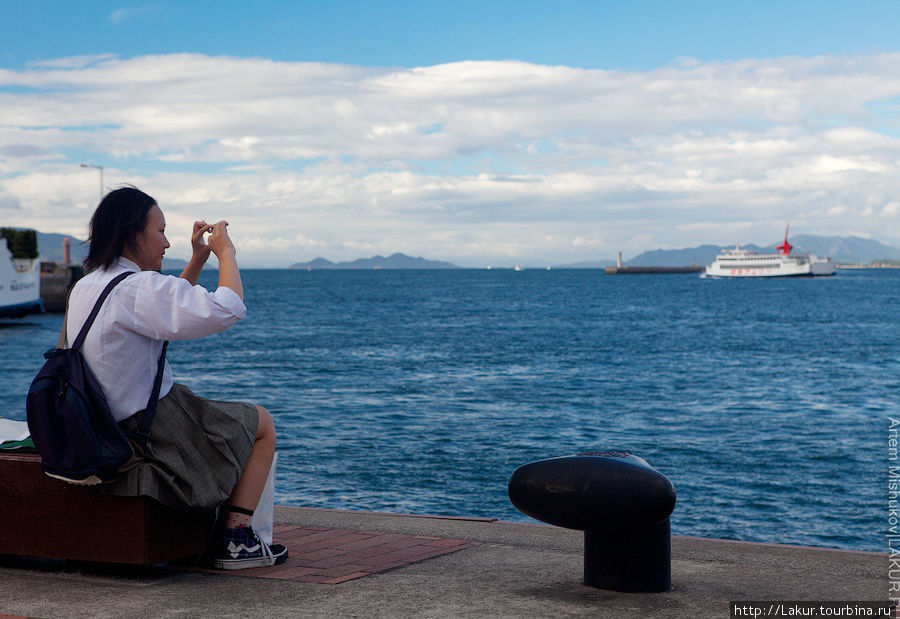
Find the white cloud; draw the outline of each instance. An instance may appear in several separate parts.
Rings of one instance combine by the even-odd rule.
[[[396,251],[466,263],[527,261],[530,255],[565,262],[615,257],[615,252],[735,241],[767,242],[787,219],[798,234],[805,223],[834,226],[816,232],[838,235],[852,226],[885,242],[900,243],[894,198],[900,191],[900,141],[867,113],[869,104],[900,97],[900,54],[848,57],[791,58],[720,63],[690,62],[646,72],[601,71],[513,62],[464,62],[406,69],[278,62],[262,59],[175,54],[122,59],[107,56],[58,59],[16,71],[0,70],[0,195],[20,208],[3,212],[8,223],[73,234],[84,228],[97,195],[97,176],[76,166],[82,161],[103,162],[107,187],[129,181],[158,197],[170,222],[228,218],[242,255],[255,264],[283,265],[321,255],[336,260]],[[187,243],[173,241],[172,253],[187,251]]]
[[[845,171],[862,170],[872,172],[882,172],[886,170],[885,166],[877,162],[869,161],[865,158],[838,157],[828,156],[821,156],[811,165],[811,172],[815,174],[831,174]]]
[[[151,4],[152,5],[143,5],[120,8],[111,12],[108,17],[109,21],[114,24],[118,24],[137,19],[141,19],[159,12],[161,10],[159,6]]]
[[[21,206],[17,198],[0,194],[0,213],[6,212],[5,215],[9,217],[9,211],[17,211],[21,209]]]
[[[84,55],[30,62],[29,66],[34,68],[53,69],[80,69],[96,63],[115,58],[114,54],[97,54],[93,55]]]

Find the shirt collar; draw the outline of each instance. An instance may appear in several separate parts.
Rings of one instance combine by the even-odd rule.
[[[140,272],[141,268],[137,264],[130,260],[124,257],[120,256],[110,265],[110,270],[130,270],[136,272]]]

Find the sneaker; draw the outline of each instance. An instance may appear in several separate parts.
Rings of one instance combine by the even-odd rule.
[[[231,529],[224,528],[214,547],[213,565],[217,568],[231,570],[278,565],[286,561],[288,557],[288,551],[285,546],[278,544],[269,545],[258,537],[250,526]]]

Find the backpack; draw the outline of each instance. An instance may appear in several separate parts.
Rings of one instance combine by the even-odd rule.
[[[41,467],[46,475],[74,484],[93,485],[114,480],[121,467],[134,456],[134,450],[129,440],[112,415],[101,386],[80,351],[85,338],[103,303],[114,287],[133,272],[126,272],[113,279],[102,292],[71,348],[62,348],[62,344],[44,353],[46,361],[31,384],[26,401],[27,422],[35,446],[41,455]],[[146,444],[155,411],[161,385],[167,342],[165,342],[159,360],[156,378],[147,407],[137,431],[130,438],[142,446]]]

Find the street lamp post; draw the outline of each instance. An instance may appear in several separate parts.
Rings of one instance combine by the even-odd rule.
[[[98,169],[100,173],[100,199],[102,202],[104,185],[103,180],[103,167],[97,165],[85,163],[81,163],[79,167],[86,168],[91,168]]]

